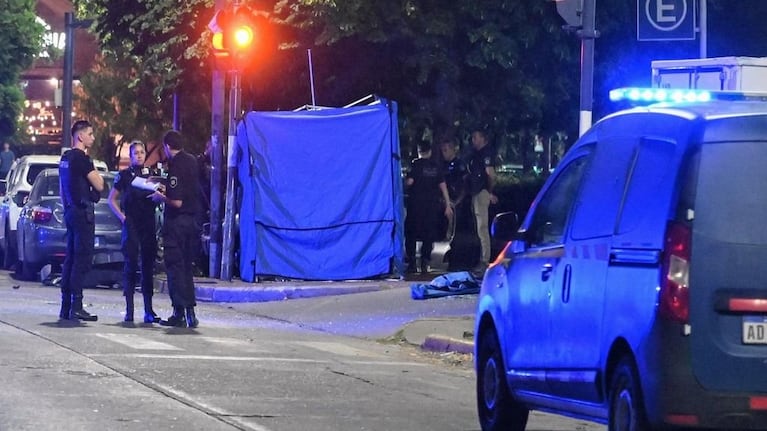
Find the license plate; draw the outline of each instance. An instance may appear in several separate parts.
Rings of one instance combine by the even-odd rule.
[[[743,323],[742,342],[745,344],[767,344],[767,317],[759,316],[743,316]]]

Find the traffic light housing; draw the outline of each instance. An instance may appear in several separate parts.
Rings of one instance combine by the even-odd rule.
[[[209,26],[212,32],[211,45],[216,61],[216,67],[224,69],[241,70],[247,66],[254,58],[259,40],[258,20],[254,12],[247,7],[240,6],[235,9],[231,8],[220,10],[214,17]]]

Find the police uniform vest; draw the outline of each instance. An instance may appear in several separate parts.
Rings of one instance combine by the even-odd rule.
[[[154,223],[154,213],[156,205],[148,196],[153,192],[130,185],[136,177],[148,178],[159,173],[148,167],[131,167],[121,170],[115,178],[115,188],[120,191],[120,205],[127,217],[138,222],[147,224]]]
[[[59,164],[59,171],[62,194],[62,202],[65,208],[72,206],[86,208],[94,202],[97,202],[100,196],[98,192],[92,191],[87,176],[94,168],[93,162],[85,152],[77,148],[73,148],[64,153],[61,157]]]

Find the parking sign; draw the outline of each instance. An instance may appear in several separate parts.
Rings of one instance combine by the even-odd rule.
[[[637,40],[642,41],[684,40],[694,40],[696,25],[696,0],[637,0]]]

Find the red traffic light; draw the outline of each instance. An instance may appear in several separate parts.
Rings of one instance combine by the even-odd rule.
[[[241,69],[252,63],[255,58],[263,56],[265,47],[263,46],[266,41],[263,33],[269,31],[263,26],[268,26],[268,20],[263,12],[255,12],[248,7],[240,6],[235,9],[231,8],[220,10],[210,22],[208,27],[212,32],[211,46],[217,61],[217,68],[224,68]]]

